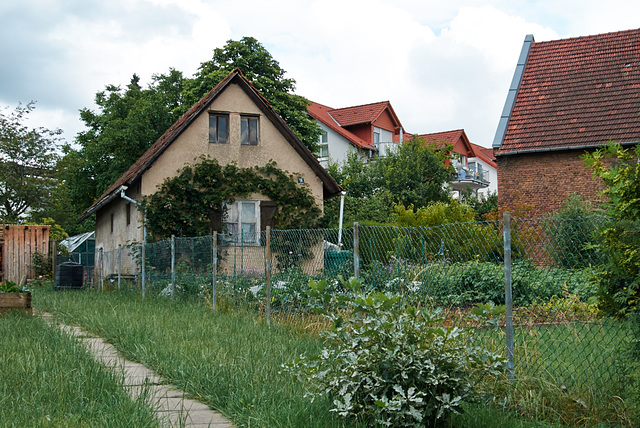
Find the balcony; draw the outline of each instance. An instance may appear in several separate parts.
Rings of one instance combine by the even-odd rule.
[[[489,187],[489,174],[487,170],[482,169],[479,163],[468,167],[459,167],[456,172],[457,173],[452,174],[452,178],[450,184],[451,189],[457,191],[462,191],[468,188],[472,189],[474,191]]]

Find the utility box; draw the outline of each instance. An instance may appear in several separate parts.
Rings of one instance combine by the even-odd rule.
[[[325,271],[337,271],[345,267],[352,257],[350,251],[329,251],[325,252],[325,256],[324,265]]]
[[[83,286],[83,277],[84,269],[82,264],[74,262],[65,262],[58,265],[56,269],[54,285],[55,290],[68,289],[81,289]]]

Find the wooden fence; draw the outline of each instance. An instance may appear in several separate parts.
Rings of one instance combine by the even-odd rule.
[[[3,225],[0,235],[0,281],[8,280],[19,284],[33,278],[32,259],[33,254],[37,252],[42,254],[46,257],[49,253],[49,230],[50,226],[44,225]]]

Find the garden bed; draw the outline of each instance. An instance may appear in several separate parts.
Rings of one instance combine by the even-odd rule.
[[[14,310],[21,311],[28,315],[32,315],[31,294],[30,292],[22,292],[18,293],[0,293],[0,315]]]

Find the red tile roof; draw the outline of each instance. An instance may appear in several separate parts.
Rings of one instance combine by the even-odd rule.
[[[425,139],[427,143],[431,143],[440,144],[444,142],[454,145],[458,141],[462,138],[464,134],[464,130],[460,129],[461,130],[456,130],[440,132],[425,134],[421,134],[418,136]]]
[[[492,167],[497,168],[497,165],[493,153],[493,149],[482,147],[469,141],[464,130],[462,129],[457,130],[415,135],[425,139],[427,143],[436,144],[436,147],[444,147],[443,143],[447,143],[452,145],[455,147],[456,143],[461,140],[464,145],[469,148],[469,153],[460,153],[466,155],[472,158],[474,157],[482,160]],[[413,134],[405,134],[406,138],[409,139],[413,137]]]
[[[331,116],[343,127],[366,123],[372,123],[388,108],[392,110],[389,101],[383,101],[385,102],[380,102],[357,106],[336,109],[332,109],[330,112]]]
[[[311,116],[325,125],[346,139],[354,145],[361,148],[366,148],[372,150],[376,148],[371,144],[345,129],[341,127],[339,123],[334,119],[330,113],[336,110],[318,103],[313,102],[308,107],[308,111]]]
[[[472,149],[475,156],[473,156],[482,160],[491,166],[497,169],[496,159],[494,154],[493,149],[483,147],[473,143],[470,143]]]
[[[104,193],[83,213],[79,220],[84,220],[100,208],[119,196],[119,190],[121,186],[130,184],[137,180],[178,137],[209,104],[232,83],[236,83],[245,90],[248,95],[271,121],[298,153],[316,173],[323,183],[324,198],[336,196],[342,189],[337,183],[319,163],[315,157],[272,108],[267,101],[259,92],[242,74],[239,69],[235,69],[208,93],[203,97],[184,114]]]
[[[640,29],[546,42],[532,43],[507,127],[498,155],[527,151],[556,150],[604,145],[610,139],[620,143],[638,142],[640,136]]]

